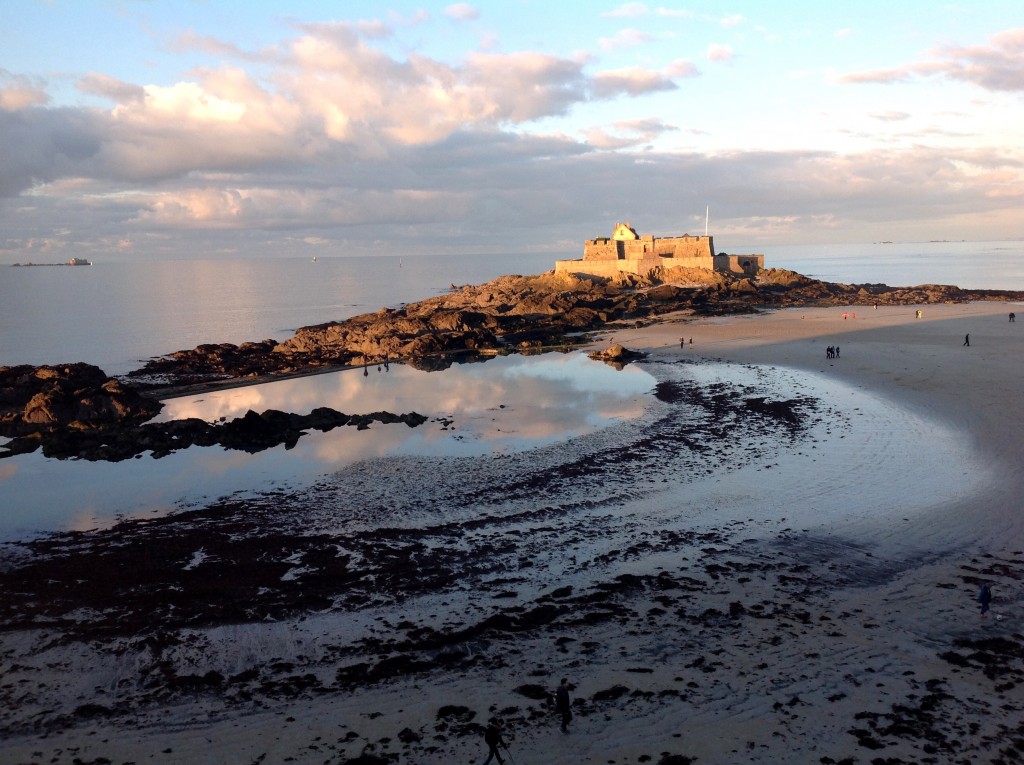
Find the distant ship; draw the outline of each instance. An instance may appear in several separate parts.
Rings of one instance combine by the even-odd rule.
[[[64,263],[34,263],[30,262],[22,263],[14,263],[13,266],[18,267],[59,266],[89,266],[93,265],[92,262],[87,259],[81,258],[72,258]]]

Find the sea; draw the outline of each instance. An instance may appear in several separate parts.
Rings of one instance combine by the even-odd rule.
[[[346,318],[443,294],[454,285],[479,284],[505,274],[539,274],[554,268],[554,260],[579,256],[575,253],[322,257],[315,261],[291,258],[272,259],[216,258],[156,261],[96,261],[91,267],[0,267],[0,365],[85,362],[97,365],[112,376],[140,367],[147,359],[206,343],[230,343],[289,338],[297,328]],[[966,288],[1024,290],[1024,241],[887,243],[755,247],[715,242],[718,251],[764,253],[766,266],[790,269],[823,280],[850,283],[883,283],[895,286],[954,284]]]
[[[0,565],[6,544],[53,532],[102,528],[124,518],[153,517],[200,508],[221,497],[308,486],[359,461],[417,456],[481,456],[540,448],[641,416],[657,381],[639,365],[617,371],[582,354],[551,353],[536,357],[500,357],[483,364],[457,365],[439,375],[396,364],[384,369],[355,370],[213,392],[167,401],[161,419],[195,417],[211,422],[273,407],[305,414],[320,405],[348,413],[419,411],[432,416],[429,424],[413,429],[398,425],[308,434],[292,449],[280,447],[253,455],[196,446],[160,459],[147,456],[115,463],[47,459],[40,452],[0,459]],[[401,305],[443,293],[458,285],[482,283],[505,274],[536,274],[551,270],[555,259],[574,255],[321,257],[316,262],[296,259],[215,259],[97,262],[90,267],[0,267],[0,365],[89,362],[114,375],[124,374],[153,357],[207,343],[286,339],[298,328]],[[906,286],[929,283],[954,284],[967,288],[1024,290],[1024,241],[1007,241],[728,248],[730,252],[764,252],[767,266],[785,268],[828,281]],[[862,412],[878,406],[866,400],[856,404]]]

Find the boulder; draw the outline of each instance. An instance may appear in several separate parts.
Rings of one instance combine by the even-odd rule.
[[[89,364],[76,363],[51,366],[34,367],[26,365],[0,368],[0,435],[12,437],[73,427],[78,430],[103,429],[142,422],[155,416],[163,406],[158,401],[148,398],[114,378],[109,378],[98,368]]]

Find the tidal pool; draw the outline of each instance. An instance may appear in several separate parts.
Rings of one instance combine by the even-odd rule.
[[[441,372],[426,372],[395,363],[386,369],[348,370],[167,400],[158,421],[195,417],[211,422],[243,416],[249,410],[275,409],[302,414],[322,405],[348,414],[420,412],[430,420],[415,429],[402,424],[374,425],[367,431],[345,426],[326,433],[311,431],[291,450],[281,446],[255,454],[196,446],[157,460],[148,455],[116,463],[50,460],[37,453],[0,460],[0,492],[4,498],[0,519],[0,541],[12,541],[52,531],[85,530],[105,526],[122,517],[155,516],[229,496],[241,496],[308,485],[318,477],[364,459],[389,455],[476,456],[517,452],[562,441],[641,415],[656,380],[636,365],[618,370],[577,353],[498,357],[484,363],[458,364]]]

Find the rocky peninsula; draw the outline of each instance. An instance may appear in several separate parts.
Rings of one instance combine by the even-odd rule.
[[[213,425],[199,422],[144,424],[161,410],[159,399],[216,386],[243,384],[339,368],[403,362],[428,370],[441,369],[460,359],[587,343],[589,334],[610,327],[647,324],[673,312],[697,318],[791,307],[922,305],[958,302],[1024,300],[1024,293],[994,290],[965,290],[944,284],[894,288],[883,284],[851,285],[818,281],[784,269],[768,269],[751,278],[701,269],[659,269],[644,278],[626,273],[614,279],[588,278],[552,272],[533,276],[505,275],[483,285],[454,287],[449,293],[403,306],[298,329],[292,338],[233,344],[207,344],[157,357],[118,380],[85,363],[0,367],[0,435],[11,439],[0,452],[0,458],[41,448],[48,457],[122,460],[148,451],[158,457],[189,445],[217,445],[251,451],[294,442],[308,428],[323,430],[347,424],[366,427],[366,419],[324,409],[306,416],[277,412],[251,413],[238,421]],[[422,421],[422,414],[375,413],[378,422],[403,422],[413,428]]]

